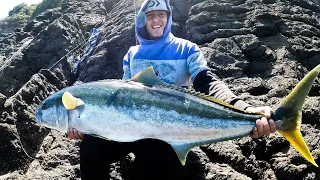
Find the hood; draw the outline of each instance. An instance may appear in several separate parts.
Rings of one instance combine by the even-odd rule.
[[[137,37],[140,44],[151,44],[160,41],[166,40],[169,38],[170,38],[171,33],[172,19],[172,9],[171,11],[169,0],[165,0],[167,7],[167,8],[169,11],[168,15],[168,19],[167,24],[164,30],[163,36],[160,38],[156,40],[151,40],[149,39],[149,35],[145,26],[146,17],[144,12],[150,0],[145,0],[142,4],[140,9],[136,20],[135,31]]]

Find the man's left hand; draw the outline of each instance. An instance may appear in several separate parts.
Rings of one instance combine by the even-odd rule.
[[[263,117],[260,119],[256,120],[256,127],[253,128],[253,132],[251,135],[252,138],[257,138],[271,133],[275,133],[276,131],[276,126],[275,122],[271,119],[270,118],[273,112],[271,108],[268,106],[264,106],[262,107],[248,107],[246,110],[246,111],[251,112],[259,112],[263,113],[265,117]]]

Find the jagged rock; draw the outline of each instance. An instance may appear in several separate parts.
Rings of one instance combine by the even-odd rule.
[[[24,26],[23,31],[26,32],[31,32],[32,35],[35,36],[41,31],[54,21],[56,19],[60,17],[61,15],[60,9],[58,8],[54,9],[50,9],[44,12],[39,15],[34,19],[31,20]]]
[[[261,169],[265,168],[262,163],[259,163],[259,162],[256,158],[255,154],[252,154],[253,146],[247,143],[245,147],[246,148],[252,147],[246,152],[241,152],[241,147],[235,144],[231,141],[227,141],[227,142],[216,143],[211,145],[207,148],[206,153],[211,160],[211,161],[221,163],[228,163],[233,169],[254,179],[257,178],[261,177],[263,174],[263,170]]]
[[[320,127],[320,116],[319,112],[318,107],[320,107],[320,100],[318,96],[317,94],[317,96],[308,98],[304,104],[303,111],[304,111],[303,118],[303,122],[304,124],[317,125],[317,127]],[[319,91],[318,92],[319,94]]]
[[[3,72],[2,78],[0,80],[0,90],[4,95],[9,96],[16,92],[21,86],[28,81],[33,74],[38,73],[40,69],[46,69],[52,66],[63,57],[72,49],[82,43],[84,38],[82,30],[83,30],[82,26],[74,16],[68,16],[66,15],[54,21],[47,27],[45,31],[41,31],[35,39],[27,46],[22,48],[17,52],[15,54],[8,63],[2,66]]]
[[[15,42],[15,38],[13,33],[1,33],[0,36],[0,54],[5,57],[11,57],[14,50],[13,44],[14,46]]]
[[[135,45],[136,41],[134,33],[134,25],[135,19],[133,8],[126,8],[127,6],[134,7],[133,1],[126,1],[122,0],[114,4],[114,10],[112,10],[107,14],[106,21],[103,27],[103,32],[104,36],[102,35],[98,45],[93,55],[81,64],[79,70],[79,81],[86,82],[100,79],[113,78],[118,79],[122,78],[123,71],[122,68],[122,60],[124,56],[128,50],[130,46]],[[99,69],[101,73],[96,73]],[[119,14],[119,8],[122,11]]]
[[[42,70],[41,73],[35,74],[18,92],[6,100],[2,109],[3,111],[1,115],[1,123],[8,124],[7,129],[0,129],[0,133],[9,138],[2,138],[0,143],[2,155],[4,163],[0,165],[1,170],[0,175],[7,173],[17,167],[24,167],[30,164],[31,160],[28,155],[34,157],[37,153],[44,137],[48,134],[48,130],[45,130],[39,126],[35,126],[35,122],[33,120],[35,111],[38,105],[48,96],[54,92],[67,86],[74,81],[69,77],[72,77],[70,64],[66,62],[59,65],[61,66],[53,68],[49,73],[47,70]]]
[[[15,156],[18,154],[16,149],[20,146],[19,142],[17,141],[14,132],[15,134],[15,128],[11,125],[4,123],[6,124],[1,123],[0,126],[0,136],[1,134],[0,142],[1,146],[0,147],[0,152],[4,153],[0,156],[1,163],[2,162],[0,166],[0,175],[3,175],[7,173],[12,169],[14,169],[14,167],[20,166],[22,165],[20,164],[25,162],[25,157],[21,158],[19,163],[14,161],[13,161]],[[10,154],[10,156],[6,155]]]
[[[221,78],[226,77],[230,77],[232,76],[237,78],[243,76],[245,71],[248,66],[249,62],[245,59],[245,57],[242,53],[240,47],[236,44],[234,40],[230,38],[217,38],[212,42],[207,44],[201,48],[204,54],[206,59],[209,61],[209,65],[213,72],[219,76]]]
[[[281,151],[277,152],[273,154],[270,160],[276,174],[279,179],[292,179],[296,180],[301,179],[318,179],[319,175],[314,171],[315,167],[308,163],[306,163],[306,160],[295,150],[287,143],[287,147],[282,148]],[[315,157],[319,157],[319,142],[320,140],[318,134],[320,133],[319,130],[313,128],[309,125],[303,125],[301,129],[302,133],[307,144],[311,152]]]
[[[8,17],[7,17],[0,19],[0,32],[3,33],[10,33],[16,29],[22,26],[21,24],[10,20]]]
[[[79,19],[83,25],[86,32],[90,32],[92,28],[99,27],[103,25],[104,24],[107,12],[111,9],[114,2],[114,0],[111,4],[110,0],[108,1],[103,1],[87,0],[81,1],[72,0],[68,1],[65,1],[62,7],[62,12],[65,14],[69,13],[76,14]]]
[[[8,98],[6,96],[0,93],[0,108],[2,108],[5,102],[5,100]]]
[[[209,165],[211,171],[205,178],[205,179],[210,180],[223,180],[227,179],[234,180],[250,180],[251,178],[242,174],[237,172],[229,166],[226,164],[214,164],[210,166],[210,162]]]

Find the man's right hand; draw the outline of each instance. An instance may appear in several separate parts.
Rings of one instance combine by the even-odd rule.
[[[84,134],[80,132],[75,129],[69,129],[69,131],[67,133],[67,137],[70,139],[76,139],[74,140],[81,139],[81,141],[84,137]]]

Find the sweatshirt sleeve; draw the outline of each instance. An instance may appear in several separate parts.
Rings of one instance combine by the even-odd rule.
[[[130,65],[130,48],[129,50],[125,56],[124,55],[123,62],[123,80],[127,80],[131,78]]]
[[[188,56],[187,61],[188,70],[191,75],[191,79],[193,82],[195,78],[199,72],[206,70],[208,70],[207,62],[206,61],[203,54],[200,50],[198,46],[195,44],[194,43],[190,51],[190,55]]]
[[[206,94],[214,97],[232,105],[240,109],[241,109],[245,110],[246,108],[250,106],[250,105],[242,100],[233,93],[232,92],[225,84],[225,83],[218,79],[218,77],[209,70],[205,70],[200,72],[196,75],[196,76],[193,82],[193,85],[195,90]]]

